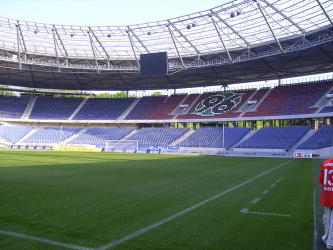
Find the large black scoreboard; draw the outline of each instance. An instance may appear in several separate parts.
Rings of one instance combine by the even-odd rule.
[[[167,75],[168,73],[168,63],[167,52],[160,52],[156,53],[142,54],[140,56],[140,71],[142,76],[154,76]]]

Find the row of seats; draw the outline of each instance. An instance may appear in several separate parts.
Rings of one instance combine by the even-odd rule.
[[[10,144],[20,143],[33,144],[58,144],[62,143],[71,137],[70,144],[77,145],[95,145],[99,147],[104,146],[107,140],[120,140],[126,137],[126,140],[137,140],[140,146],[167,146],[181,137],[190,131],[189,129],[175,128],[143,128],[136,131],[132,128],[127,127],[117,128],[91,128],[85,129],[74,127],[42,127],[20,126],[0,126],[0,138]],[[288,127],[266,127],[254,132],[245,141],[241,141],[251,130],[248,128],[232,128],[212,127],[200,128],[191,133],[187,138],[177,145],[181,147],[191,147],[228,148],[234,147],[238,143],[237,148],[270,149],[281,149],[288,150],[294,147],[309,132],[310,128],[306,126],[292,126]],[[314,132],[312,136],[298,146],[297,149],[306,149],[313,150],[333,146],[333,126],[325,126]],[[133,132],[133,135],[129,135]]]
[[[247,148],[268,149],[281,149],[288,150],[292,147],[308,132],[310,128],[306,126],[291,126],[289,127],[265,127],[260,129],[253,135],[248,139],[239,145],[238,148]]]
[[[144,97],[139,99],[133,98],[90,98],[84,103],[82,98],[55,98],[51,96],[39,96],[36,101],[33,107],[29,119],[47,119],[62,120],[71,118],[74,120],[116,120],[126,111],[135,100],[139,101],[124,119],[131,120],[183,119],[231,118],[235,118],[240,116],[245,117],[276,116],[303,114],[312,114],[320,108],[314,105],[322,98],[333,85],[333,81],[322,81],[320,82],[296,85],[283,85],[270,89],[235,91],[228,91],[224,100],[220,97],[225,93],[221,92],[187,95],[157,96]],[[17,119],[21,118],[29,102],[29,96],[17,97],[0,96],[0,117]],[[255,100],[261,103],[256,109],[249,112],[243,112],[238,110],[250,100]],[[180,104],[186,104],[189,108],[186,114],[174,115],[173,111],[180,107]],[[332,105],[324,108],[319,112],[324,113],[333,111]],[[226,108],[229,107],[222,114],[221,110]],[[85,104],[81,107],[80,108],[80,104]]]
[[[298,147],[298,149],[304,149],[311,150],[324,148],[333,146],[333,126],[325,126],[323,127],[322,127],[317,131],[307,140]]]
[[[234,145],[250,131],[250,128],[233,128],[211,127],[201,128],[198,129],[179,145],[185,147],[199,147],[220,148],[224,148],[222,147],[229,148]]]

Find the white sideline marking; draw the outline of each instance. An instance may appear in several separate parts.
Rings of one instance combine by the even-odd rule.
[[[276,185],[277,184],[273,184],[269,186],[272,188],[276,186]]]
[[[228,189],[209,198],[173,215],[165,218],[157,222],[146,227],[142,228],[137,231],[133,232],[122,238],[116,240],[98,248],[100,250],[110,249],[131,239],[139,236],[146,233],[167,223],[175,219],[196,209],[206,204],[219,198],[224,195],[237,189],[247,184],[256,180],[261,177],[270,173],[279,168],[288,164],[294,160],[290,160],[288,161],[280,164],[246,181]]]
[[[249,203],[254,204],[258,202],[261,198],[258,197],[256,198]]]
[[[243,213],[252,214],[263,215],[276,216],[287,217],[291,217],[291,215],[279,214],[274,213],[260,212],[248,211],[248,209],[243,209],[239,212]]]
[[[265,190],[262,194],[266,195],[270,190]]]
[[[275,181],[277,182],[275,183],[278,183],[282,180],[279,179]]]
[[[20,233],[2,230],[0,230],[0,234],[14,237],[19,238],[27,239],[30,240],[44,243],[50,245],[58,246],[70,249],[85,250],[90,250],[93,248],[89,248],[81,246],[71,244],[60,242],[55,241],[43,238],[33,236]]]

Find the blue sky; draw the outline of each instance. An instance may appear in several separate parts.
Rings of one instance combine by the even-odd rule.
[[[55,24],[90,25],[126,25],[162,20],[215,7],[224,3],[229,2],[229,0],[138,0],[52,0],[0,0],[0,16],[7,17],[20,20],[24,20]]]

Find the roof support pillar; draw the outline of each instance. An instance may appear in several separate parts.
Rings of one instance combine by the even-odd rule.
[[[89,37],[90,43],[94,58],[97,69],[97,72],[99,72],[99,67],[97,59],[95,50],[94,45],[91,34],[90,30],[87,31]]]
[[[90,26],[89,29],[89,30],[99,45],[102,49],[106,56],[107,60],[108,69],[110,69],[110,57],[107,51],[92,29],[91,28]]]
[[[272,9],[276,12],[278,13],[287,20],[293,25],[304,35],[305,35],[305,33],[304,29],[303,29],[289,17],[286,15],[281,11],[273,5],[266,0],[260,0],[263,2]]]
[[[19,65],[19,69],[22,69],[21,61],[20,42],[19,27],[19,23],[16,24],[17,36],[17,50],[18,54],[17,56]]]
[[[184,38],[184,39],[196,52],[199,56],[200,54],[200,52],[186,36],[172,23],[170,22],[172,21],[168,20],[170,26],[171,25],[175,30],[176,31]]]
[[[229,60],[232,61],[232,59],[230,55],[229,51],[225,45],[224,41],[223,40],[222,36],[216,23],[213,17],[214,16],[210,16],[211,19],[213,24],[214,24],[215,29],[218,35],[222,45],[224,49],[227,54]]]
[[[142,41],[135,33],[129,26],[127,26],[128,30],[128,33],[132,33],[132,34],[141,45],[146,51],[148,53],[150,53],[149,49],[148,49],[144,43]]]
[[[219,19],[219,21],[223,23],[226,26],[233,32],[245,43],[248,48],[252,47],[251,46],[249,42],[237,31],[228,23],[224,20],[216,13],[211,10],[212,14]]]
[[[184,69],[185,67],[185,65],[181,56],[179,52],[179,50],[175,40],[173,32],[171,30],[170,25],[167,25],[167,27],[169,31],[171,37],[175,48],[180,61],[183,67]]]
[[[56,25],[53,25],[53,29],[56,35],[59,40],[63,50],[65,54],[65,64],[68,65],[68,54],[66,49],[60,36],[59,35],[59,34],[55,26]]]
[[[276,42],[277,43],[280,50],[283,51],[283,49],[273,30],[268,21],[266,16],[265,15],[261,6],[259,2],[259,0],[255,1],[257,2],[257,5],[265,21],[273,36]]]
[[[60,67],[59,54],[58,56],[57,43],[55,34],[55,30],[53,28],[52,30],[53,38],[54,46],[56,57],[58,68],[58,72],[62,71],[61,70]]]
[[[134,43],[130,34],[129,30],[125,31],[127,32],[128,36],[131,46],[132,50],[136,60],[137,64],[137,65],[140,69],[140,64],[137,56],[135,51],[134,44]]]
[[[321,3],[320,0],[316,0],[316,1],[322,10],[325,15],[329,21],[331,25],[332,27],[333,25],[333,21],[330,17]]]

